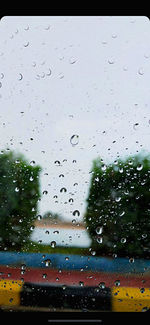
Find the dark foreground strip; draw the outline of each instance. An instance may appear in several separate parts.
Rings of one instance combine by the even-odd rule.
[[[150,310],[150,288],[128,287],[114,287],[110,288],[106,287],[102,289],[98,287],[82,286],[71,286],[48,284],[43,283],[39,284],[35,283],[25,283],[20,280],[10,280],[4,279],[0,281],[0,308],[6,307],[23,308],[28,309],[26,310],[37,308],[46,309],[54,311],[59,310],[60,312],[65,310],[78,311],[99,312],[103,311],[124,312],[138,312]]]
[[[61,286],[38,284],[25,283],[22,288],[20,294],[20,305],[25,306],[31,306],[55,308],[66,309],[88,310],[92,310],[111,311],[111,289],[109,288],[101,289],[97,287],[87,287]]]

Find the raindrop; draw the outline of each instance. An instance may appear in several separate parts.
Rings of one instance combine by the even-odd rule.
[[[72,56],[69,60],[69,63],[72,64],[76,63],[76,59],[73,57]]]
[[[138,73],[140,75],[144,75],[144,71],[143,68],[139,68]]]
[[[122,197],[116,197],[115,200],[116,202],[120,202],[121,198]]]
[[[20,82],[23,78],[23,76],[20,72],[19,76],[19,80]]]
[[[48,193],[47,189],[46,191],[45,189],[43,192],[43,195],[47,195]]]
[[[36,163],[35,162],[33,159],[30,163],[31,167],[32,166]]]
[[[24,47],[28,47],[29,46],[29,42],[26,42],[24,45]]]
[[[59,78],[62,79],[64,78],[64,74],[63,73],[59,73]]]
[[[54,241],[51,242],[51,247],[54,248],[56,247],[56,242]]]
[[[4,74],[2,72],[1,74],[1,79],[5,78],[4,77]]]
[[[73,219],[72,222],[74,224],[76,224],[76,219]]]
[[[84,286],[84,282],[83,281],[79,281],[79,284],[82,288]]]
[[[2,83],[0,81],[0,89],[2,87]]]
[[[72,135],[70,139],[70,144],[71,142],[72,146],[76,146],[79,142],[79,135],[73,134],[75,135]]]
[[[133,126],[133,129],[136,130],[137,130],[137,129],[139,125],[139,123],[135,123]]]
[[[106,171],[107,168],[106,165],[102,165],[101,169],[103,170],[101,171]]]
[[[103,230],[103,227],[100,227],[100,226],[96,228],[96,232],[99,236],[102,232]]]
[[[41,215],[38,215],[37,218],[39,221],[43,218],[42,217]]]
[[[61,187],[60,192],[67,192],[67,189],[66,188],[62,188]]]
[[[49,267],[51,263],[51,260],[50,259],[46,259],[44,262],[46,267]]]
[[[121,173],[123,173],[123,168],[121,166],[119,169],[120,174]]]
[[[111,59],[108,59],[108,63],[110,64],[114,64],[115,62],[113,58],[109,58]]]
[[[73,212],[73,216],[80,216],[80,214],[79,210],[74,210]]]
[[[45,272],[42,277],[45,279],[47,276],[47,274]]]
[[[121,243],[126,243],[126,238],[121,238]]]
[[[34,180],[33,176],[31,176],[29,180],[32,181]]]
[[[105,282],[100,282],[98,286],[99,286],[100,289],[105,289]]]
[[[114,39],[117,38],[117,34],[112,34],[112,38]]]
[[[60,178],[65,176],[62,174],[59,175]]]
[[[100,245],[103,241],[103,237],[102,236],[98,236],[97,239],[97,241]]]
[[[19,192],[19,188],[17,186],[15,189],[16,192]]]
[[[53,163],[55,163],[55,165],[60,166],[60,161],[57,160]]]
[[[120,280],[116,280],[114,284],[117,286],[120,286]]]
[[[123,216],[125,213],[125,211],[124,211],[120,213],[119,216]]]
[[[141,288],[140,291],[142,293],[146,292],[145,291],[145,288]]]
[[[69,200],[69,202],[73,202],[74,201],[71,197]]]
[[[96,255],[96,251],[91,251],[91,255],[95,256]]]
[[[130,258],[129,261],[129,263],[134,263],[134,258]]]
[[[68,261],[69,259],[69,257],[65,257],[65,260]]]
[[[140,171],[143,169],[143,165],[141,164],[137,166],[137,170]]]

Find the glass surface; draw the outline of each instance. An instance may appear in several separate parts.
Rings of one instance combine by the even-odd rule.
[[[0,308],[4,311],[37,311],[57,313],[74,311],[79,313],[102,312],[144,312],[150,309],[150,183],[150,94],[149,90],[150,80],[150,26],[148,17],[113,16],[6,16],[1,19],[0,26],[0,183]]]

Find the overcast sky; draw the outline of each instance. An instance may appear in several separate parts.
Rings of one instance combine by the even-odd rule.
[[[122,157],[133,154],[142,149],[150,152],[150,23],[148,17],[113,17],[83,16],[77,17],[65,16],[13,17],[3,17],[0,23],[0,143],[0,150],[8,149],[23,153],[29,162],[33,160],[43,168],[41,175],[41,192],[48,191],[47,195],[43,194],[39,206],[39,213],[43,214],[49,210],[61,213],[66,220],[73,220],[73,210],[79,210],[81,215],[75,219],[81,220],[86,208],[85,202],[88,192],[92,160],[100,156],[107,162],[113,162],[118,155]],[[60,192],[61,188],[66,188],[67,192]],[[69,198],[73,198],[74,202],[69,202]],[[54,164],[58,160],[60,164]],[[65,177],[59,177],[62,173]],[[70,138],[74,135],[79,136]]]

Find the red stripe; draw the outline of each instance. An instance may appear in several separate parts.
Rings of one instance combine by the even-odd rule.
[[[118,279],[120,282],[120,286],[137,287],[141,288],[142,287],[150,287],[150,275],[133,275],[125,274],[111,273],[95,272],[93,273],[88,271],[84,272],[78,271],[74,271],[62,270],[60,273],[59,270],[43,268],[26,268],[25,272],[19,268],[12,267],[0,266],[0,279],[11,279],[18,280],[22,279],[26,282],[41,283],[47,283],[73,285],[79,285],[80,281],[84,283],[84,285],[93,286],[99,286],[100,282],[104,282],[106,287],[113,287]]]

